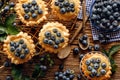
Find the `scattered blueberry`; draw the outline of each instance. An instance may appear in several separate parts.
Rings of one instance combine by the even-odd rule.
[[[10,67],[10,62],[6,61],[5,61],[3,65],[5,66],[3,67]]]
[[[75,47],[73,50],[73,54],[75,55],[79,54],[80,51],[78,47]]]
[[[11,76],[6,76],[6,80],[13,80]]]
[[[24,59],[25,58],[25,54],[21,54],[20,57],[20,59]]]
[[[94,48],[95,51],[99,51],[100,49],[100,45],[99,44],[95,44],[94,47]]]

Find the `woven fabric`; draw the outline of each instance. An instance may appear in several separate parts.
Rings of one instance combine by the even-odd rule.
[[[99,34],[101,34],[102,32],[102,34],[110,36],[110,39],[103,39],[99,41],[101,42],[110,42],[119,41],[120,39],[120,30],[114,32],[106,33],[103,32],[98,30],[99,29],[94,28],[91,24],[92,36],[93,34],[93,40],[99,40]],[[86,0],[86,14],[88,15],[91,7],[95,0]],[[78,15],[78,19],[82,19],[82,9]]]

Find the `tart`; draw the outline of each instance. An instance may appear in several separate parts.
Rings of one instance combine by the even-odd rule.
[[[80,68],[82,75],[86,78],[84,79],[93,80],[108,80],[109,79],[111,74],[112,74],[111,69],[111,65],[109,60],[105,55],[100,52],[95,51],[97,52],[92,51],[94,52],[90,52],[85,55],[82,59],[80,63]]]
[[[55,14],[58,18],[63,20],[68,21],[75,18],[78,14],[80,10],[80,1],[78,0],[52,0],[51,6],[53,14]]]
[[[25,24],[27,25],[25,26],[31,26],[39,24],[41,22],[46,19],[46,15],[48,14],[47,10],[49,9],[45,7],[47,6],[46,5],[44,1],[40,0],[19,0],[15,7],[15,10],[20,20]]]
[[[44,50],[51,52],[52,53],[56,53],[61,50],[61,49],[66,47],[68,45],[69,37],[69,30],[67,29],[66,28],[63,24],[56,22],[48,22],[48,23],[44,25],[39,34],[39,39],[38,37],[40,45],[44,48],[46,49]]]
[[[33,40],[32,40],[30,35],[29,37],[27,33],[20,32],[19,34],[15,35],[11,35],[6,38],[6,40],[4,40],[3,50],[4,50],[6,55],[8,55],[8,58],[12,60],[10,61],[15,64],[21,64],[28,61],[29,60],[34,56],[35,50],[35,45],[33,44]]]

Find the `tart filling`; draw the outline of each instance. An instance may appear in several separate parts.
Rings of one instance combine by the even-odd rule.
[[[47,24],[43,26],[43,30],[42,28],[39,34],[39,41],[43,48],[45,48],[46,51],[55,52],[55,53],[61,49],[67,46],[68,42],[69,33],[67,32],[70,32],[66,29],[67,28],[60,23],[56,22],[55,23],[53,22],[49,23],[51,22],[47,23]]]
[[[28,26],[28,25],[32,26],[33,25],[38,24],[42,21],[46,19],[46,15],[48,14],[47,10],[48,10],[46,7],[45,2],[40,0],[21,0],[23,1],[19,1],[16,5],[15,9],[18,15],[20,20]]]
[[[29,37],[27,33],[20,32],[19,34],[15,35],[8,36],[6,40],[4,42],[4,46],[3,50],[5,51],[8,56],[8,58],[10,58],[12,63],[19,64],[26,62],[31,59],[34,55],[33,53],[35,52],[35,44],[34,46],[33,41],[30,36]]]
[[[83,57],[83,58],[80,64],[80,68],[82,73],[85,77],[86,79],[95,80],[106,80],[110,78],[111,72],[111,65],[107,57],[99,52],[91,52],[87,54]]]
[[[80,1],[78,0],[53,0],[51,4],[52,4],[51,8],[52,7],[53,14],[54,13],[61,19],[66,20],[70,20],[76,17],[78,14],[80,6]]]

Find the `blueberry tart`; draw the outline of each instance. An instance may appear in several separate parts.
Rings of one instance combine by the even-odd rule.
[[[16,12],[20,20],[28,26],[31,26],[39,24],[41,22],[46,19],[46,15],[49,13],[47,12],[48,8],[46,6],[45,2],[41,0],[19,0],[15,7]]]
[[[109,59],[106,57],[108,56],[106,56],[100,52],[96,51],[92,51],[94,52],[90,52],[85,55],[82,59],[80,63],[80,69],[81,73],[84,77],[85,79],[90,80],[108,80],[109,79],[111,74],[112,74],[111,69],[111,65]]]
[[[27,33],[20,32],[19,34],[15,35],[11,35],[6,38],[6,40],[4,40],[3,51],[4,49],[6,56],[7,54],[9,59],[10,58],[12,63],[17,64],[21,64],[28,61],[29,60],[34,56],[35,49],[35,45],[33,44],[33,40],[32,40],[30,35],[29,37]]]
[[[66,47],[68,45],[69,37],[69,30],[67,29],[66,28],[63,24],[56,22],[48,22],[48,23],[44,25],[39,34],[39,42],[44,49],[45,47],[45,50],[51,52],[52,53],[56,53],[61,50],[61,49]]]
[[[53,14],[55,14],[58,18],[63,20],[68,21],[76,17],[78,14],[80,10],[80,1],[78,0],[52,0],[51,6]]]

